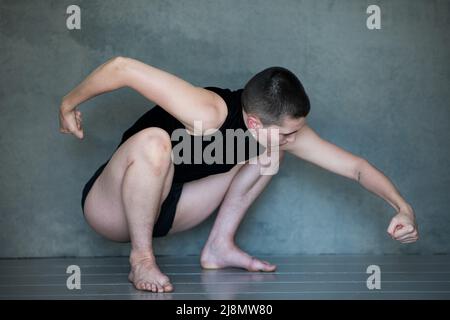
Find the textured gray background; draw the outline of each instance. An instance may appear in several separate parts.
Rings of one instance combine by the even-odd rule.
[[[129,245],[110,242],[95,234],[83,220],[80,204],[82,187],[98,166],[111,155],[124,131],[153,104],[131,90],[123,89],[93,99],[79,106],[84,118],[85,139],[81,141],[58,132],[58,110],[60,99],[92,70],[112,56],[120,55],[133,57],[173,73],[196,85],[241,88],[252,75],[269,66],[279,65],[291,69],[303,82],[313,102],[309,123],[324,138],[367,159],[389,177],[416,211],[422,236],[418,244],[402,245],[391,240],[385,232],[394,210],[387,203],[350,180],[288,156],[280,172],[250,210],[238,234],[238,243],[253,254],[334,253],[449,253],[450,233],[449,167],[450,93],[450,1],[411,0],[377,1],[164,1],[2,1],[0,9],[0,257],[100,255],[128,254]],[[211,225],[211,219],[194,230],[156,241],[157,254],[198,254]],[[66,6],[78,3],[82,10],[82,31],[70,31],[65,28]],[[366,9],[369,4],[379,4],[382,11],[382,30],[371,31],[366,28]]]

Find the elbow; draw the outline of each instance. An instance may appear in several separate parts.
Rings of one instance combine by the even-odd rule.
[[[123,72],[126,68],[128,64],[128,60],[130,60],[126,57],[120,56],[116,56],[108,61],[108,64],[113,72],[115,73],[119,73]]]
[[[116,56],[108,61],[105,65],[105,76],[109,79],[113,79],[115,84],[115,88],[119,88],[127,86],[127,73],[129,62],[129,58],[121,56]]]
[[[365,166],[366,167],[371,164],[366,159],[362,158],[361,158],[356,162],[354,172],[353,179],[359,183],[361,179],[361,175],[364,170]]]

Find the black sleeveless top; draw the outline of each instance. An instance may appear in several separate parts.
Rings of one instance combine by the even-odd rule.
[[[149,127],[158,127],[163,129],[171,136],[172,148],[174,152],[176,147],[181,142],[186,143],[185,139],[190,139],[191,152],[191,156],[190,160],[182,163],[174,163],[174,174],[173,181],[181,183],[199,179],[211,175],[227,172],[239,162],[252,158],[263,153],[265,148],[255,140],[248,130],[244,121],[242,113],[241,96],[243,89],[233,91],[216,87],[203,87],[214,92],[221,96],[227,105],[228,111],[227,117],[222,125],[218,130],[222,135],[223,153],[220,158],[222,161],[205,163],[203,157],[194,159],[195,152],[194,147],[201,145],[202,155],[207,146],[215,142],[215,134],[219,134],[219,132],[207,135],[208,139],[204,136],[195,136],[187,133],[181,138],[173,139],[172,134],[175,129],[185,129],[184,125],[160,106],[156,105],[142,116],[122,135],[122,139],[117,148],[126,141],[129,137],[142,130]],[[233,150],[230,149],[230,145],[226,145],[230,138],[228,129],[239,130],[245,133],[245,151],[240,144],[235,139],[231,146]],[[230,156],[231,151],[234,151],[234,158]],[[184,152],[182,151],[176,154],[183,156]],[[211,145],[208,152],[214,149]],[[239,145],[240,147],[240,152],[236,152]],[[216,152],[209,153],[214,156]],[[197,156],[199,148],[197,148]],[[227,151],[229,154],[227,158]]]

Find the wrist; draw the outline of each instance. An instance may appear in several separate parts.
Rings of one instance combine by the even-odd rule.
[[[70,104],[66,97],[64,97],[61,102],[60,109],[63,112],[67,112],[73,110],[73,108],[72,104]]]
[[[412,207],[407,203],[405,203],[400,206],[399,207],[398,213],[400,213],[408,215],[414,217],[414,213]]]

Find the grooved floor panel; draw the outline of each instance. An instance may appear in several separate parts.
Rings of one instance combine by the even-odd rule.
[[[138,291],[126,280],[129,270],[128,259],[124,257],[86,258],[0,259],[0,299],[187,299],[275,299],[450,299],[450,256],[444,255],[421,256],[417,255],[380,255],[376,256],[356,255],[336,255],[300,256],[267,256],[262,258],[278,265],[274,273],[256,273],[234,268],[218,270],[203,270],[199,264],[199,256],[175,257],[158,257],[157,261],[162,271],[170,277],[175,289],[172,293],[153,293]],[[66,283],[69,275],[66,271],[69,265],[78,265],[81,271],[81,289],[68,290]],[[367,286],[368,273],[366,268],[371,265],[377,265],[380,269],[381,288],[370,290]]]

